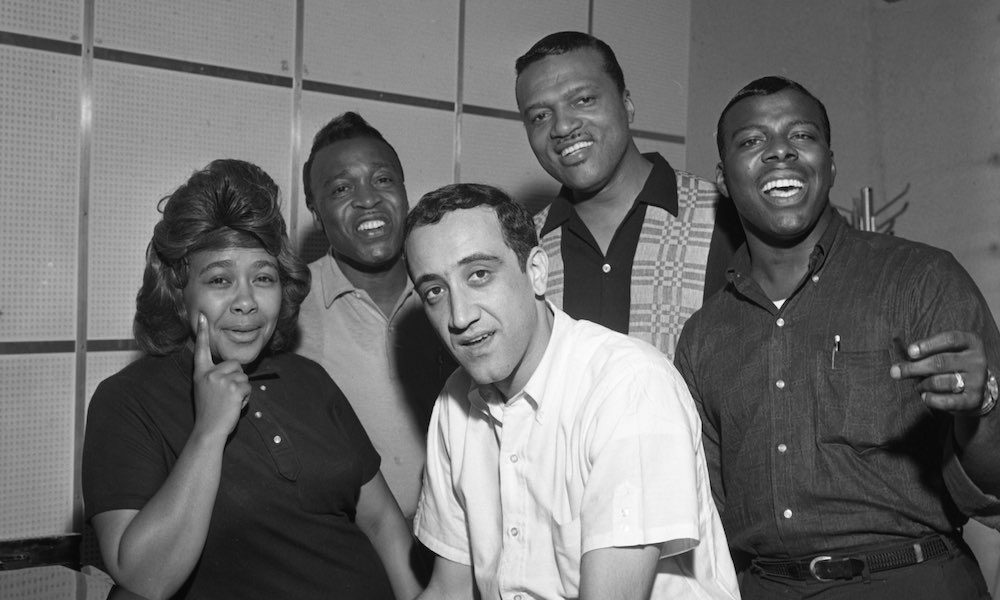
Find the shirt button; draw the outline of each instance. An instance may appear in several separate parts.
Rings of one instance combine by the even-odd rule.
[[[262,391],[266,391],[267,387],[266,385],[260,385],[259,388]]]
[[[788,519],[792,518],[793,514],[793,512],[789,509],[784,509],[783,514],[784,518]]]
[[[514,600],[522,600],[522,598],[523,598],[521,594],[517,594],[514,596]]]
[[[518,462],[518,458],[517,455],[510,455],[509,460],[512,463],[516,463]]]
[[[259,419],[262,417],[262,413],[261,411],[257,411],[254,413],[254,417]]]
[[[776,325],[779,327],[783,327],[785,323],[785,320],[782,318],[778,318],[776,321]]]
[[[280,444],[282,440],[281,436],[279,435],[275,435],[273,438],[273,442],[276,444]]]
[[[518,537],[519,531],[517,527],[511,527],[510,530],[510,535],[514,537]]]
[[[787,447],[785,443],[782,443],[778,444],[777,449],[779,453],[784,453],[787,451]]]
[[[610,272],[612,268],[610,264],[605,263],[602,267],[602,271],[605,273],[609,273]]]
[[[784,380],[778,379],[775,384],[778,389],[783,389],[785,388],[785,384]]]
[[[811,278],[814,283],[817,283],[818,282],[820,278],[819,275],[813,275],[812,278]]]

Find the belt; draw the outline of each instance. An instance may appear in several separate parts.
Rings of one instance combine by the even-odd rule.
[[[912,542],[908,542],[854,555],[820,555],[809,559],[789,560],[778,560],[755,558],[751,562],[753,568],[765,575],[797,580],[805,580],[814,579],[820,581],[849,580],[863,575],[917,564],[950,553],[950,545],[943,536],[935,535]]]

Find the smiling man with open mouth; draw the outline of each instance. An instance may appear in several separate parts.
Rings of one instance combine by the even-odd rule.
[[[405,515],[411,519],[415,511],[424,459],[426,427],[434,397],[454,366],[428,324],[401,260],[403,228],[408,206],[403,169],[396,151],[380,133],[356,113],[348,112],[334,118],[317,133],[302,173],[306,202],[329,242],[329,252],[310,264],[313,285],[301,308],[299,353],[320,363],[342,388],[383,459],[383,468],[387,481]]]
[[[515,96],[530,147],[541,167],[563,186],[557,197],[534,218],[543,246],[551,261],[549,300],[575,318],[586,319],[647,341],[670,357],[684,321],[712,293],[724,285],[725,266],[742,240],[742,232],[731,205],[719,196],[713,183],[673,168],[658,152],[640,153],[630,129],[637,109],[613,50],[601,40],[581,32],[564,31],[543,37],[516,61]]]

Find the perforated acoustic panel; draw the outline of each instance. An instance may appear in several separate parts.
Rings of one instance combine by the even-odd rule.
[[[47,566],[27,569],[0,571],[0,598],[7,600],[64,600],[68,598],[106,598],[113,584],[95,576],[86,576],[82,573],[58,566]]]
[[[194,172],[215,158],[239,158],[255,163],[269,173],[282,189],[285,218],[289,216],[287,187],[290,151],[291,89],[98,61],[95,65],[94,135],[91,198],[89,295],[89,338],[130,338],[136,290],[140,287],[145,250],[159,215],[156,209],[159,199],[172,192]]]
[[[291,77],[294,57],[293,41],[295,3],[269,0],[241,0],[237,2],[205,2],[201,0],[173,0],[166,2],[155,0],[99,0],[95,6],[95,45],[147,54]]]
[[[42,37],[47,37],[63,41],[80,41],[82,5],[81,0],[46,0],[42,2],[35,0],[0,0],[0,29],[17,33]]]
[[[74,429],[73,388],[75,371],[73,354],[0,356],[0,454],[0,538],[7,539],[63,534],[72,531],[73,459],[75,434]]]
[[[457,68],[458,3],[453,0],[422,0],[418,2],[400,2],[396,0],[368,0],[364,2],[330,2],[326,0],[306,0],[305,6],[303,59],[306,79],[435,99],[454,100]]]
[[[357,112],[383,134],[396,150],[404,170],[408,197],[411,207],[428,191],[452,182],[453,174],[453,129],[454,117],[452,112],[365,100],[304,91],[302,101],[302,146],[300,152],[302,164],[306,161],[316,132],[332,118],[348,110]],[[321,231],[314,227],[314,220],[305,205],[304,192],[301,187],[301,177],[296,177],[300,191],[299,223],[303,241],[301,246],[305,260],[317,259],[326,249],[325,239]]]
[[[0,279],[0,341],[73,339],[75,335],[78,183],[79,58],[7,46],[0,46],[0,108],[0,253],[3,257],[3,275]]]
[[[687,120],[688,74],[690,34],[690,0],[669,0],[654,2],[643,0],[594,0],[594,34],[608,43],[615,52],[625,74],[625,80],[637,108],[633,128],[680,135],[685,135]]]
[[[518,121],[470,115],[464,115],[462,131],[462,160],[461,181],[485,183],[499,187],[524,204],[533,212],[545,205],[558,190],[558,185],[538,164],[529,146],[522,124]]]
[[[537,41],[550,33],[567,30],[587,31],[588,0],[553,0],[542,2],[527,0],[509,0],[502,2],[487,0],[467,0],[466,8],[464,103],[511,111],[517,111],[514,92],[515,73],[514,61]]]

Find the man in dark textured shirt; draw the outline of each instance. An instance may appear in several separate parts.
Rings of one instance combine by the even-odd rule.
[[[828,202],[835,174],[828,117],[822,103],[798,84],[780,77],[765,77],[745,86],[721,113],[717,134],[721,160],[717,180],[721,190],[733,199],[748,237],[729,270],[729,284],[685,324],[675,359],[700,410],[713,490],[737,564],[750,562],[739,576],[743,598],[989,598],[978,566],[959,534],[969,515],[994,525],[1000,524],[1000,460],[1000,411],[993,410],[998,392],[994,374],[1000,363],[1000,334],[976,285],[948,252],[890,236],[853,230]]]

